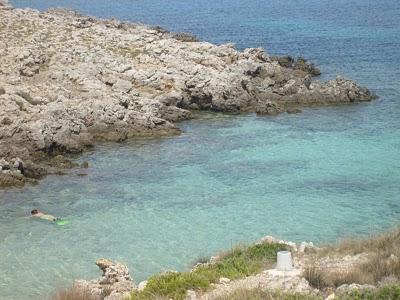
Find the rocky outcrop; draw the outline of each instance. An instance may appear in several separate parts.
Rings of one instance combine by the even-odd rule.
[[[295,59],[293,57],[289,56],[273,56],[270,58],[274,61],[277,61],[282,67],[291,68],[303,71],[313,76],[317,76],[321,75],[321,73],[320,69],[316,67],[313,63],[308,63],[307,60],[302,57]]]
[[[132,279],[126,266],[120,263],[111,261],[107,259],[100,259],[96,261],[96,265],[104,272],[100,278],[92,281],[80,280],[75,281],[74,288],[88,293],[96,299],[103,300],[118,300],[122,299],[130,293],[135,287]]]
[[[17,158],[15,158],[10,161],[6,161],[5,159],[0,159],[0,187],[4,187],[19,186],[23,185],[25,182],[25,169],[24,164],[21,159]]]
[[[0,10],[5,9],[10,9],[12,8],[10,4],[9,5],[8,0],[0,0]]]
[[[315,67],[303,59],[277,58],[271,57],[261,49],[236,50],[232,44],[218,46],[205,42],[200,42],[188,35],[171,33],[167,31],[142,25],[120,22],[116,20],[99,20],[63,10],[54,10],[43,12],[27,9],[0,9],[0,153],[0,158],[10,159],[19,157],[26,161],[32,161],[48,170],[41,152],[51,157],[59,154],[79,152],[99,140],[120,141],[137,136],[155,136],[177,134],[181,132],[175,122],[191,118],[191,110],[197,109],[230,112],[245,112],[252,111],[262,114],[275,114],[283,112],[299,112],[298,107],[310,105],[348,103],[372,100],[373,96],[368,89],[359,86],[354,82],[340,77],[323,84],[311,78],[319,73]],[[2,1],[0,7],[6,7],[6,2]]]
[[[300,293],[304,297],[327,299],[347,298],[352,293],[365,290],[370,291],[399,284],[398,274],[383,271],[380,279],[376,278],[368,284],[359,284],[367,279],[365,272],[370,273],[370,269],[362,270],[356,268],[369,262],[369,266],[379,262],[379,267],[383,267],[380,260],[376,261],[376,251],[393,251],[399,247],[391,248],[398,243],[397,231],[386,236],[370,239],[371,249],[361,248],[356,244],[352,244],[350,248],[342,248],[341,244],[336,247],[328,246],[319,248],[308,242],[296,243],[275,238],[271,236],[265,236],[255,244],[284,244],[286,249],[290,249],[293,260],[292,268],[281,270],[277,267],[265,269],[257,274],[237,279],[221,277],[211,278],[203,280],[211,280],[209,288],[202,288],[195,285],[191,287],[190,283],[183,287],[178,284],[176,288],[186,288],[186,300],[208,300],[229,298],[230,294],[247,290],[256,290],[274,294],[284,295],[288,293]],[[162,280],[154,280],[157,276],[149,280],[151,287],[146,291],[148,282],[144,281],[135,287],[126,266],[104,259],[96,262],[103,272],[102,278],[91,281],[84,281],[80,280],[75,282],[75,289],[94,295],[96,299],[121,299],[130,292],[134,296],[147,298],[152,295],[161,299],[166,287],[161,284]],[[185,273],[188,275],[200,267],[214,264],[222,258],[217,256],[198,264],[191,270]],[[387,267],[398,261],[398,255],[392,254],[388,258]],[[332,282],[326,281],[330,273],[336,274]],[[153,282],[159,282],[160,294]],[[169,271],[164,274],[173,274],[177,271]],[[173,289],[173,285],[168,285],[168,289]],[[373,247],[375,243],[379,244],[378,248]]]
[[[266,270],[259,274],[246,277],[242,279],[226,282],[221,282],[213,286],[213,289],[205,293],[197,293],[194,291],[189,292],[186,299],[197,300],[208,300],[221,299],[238,290],[245,290],[258,289],[267,290],[271,292],[279,291],[283,293],[287,292],[292,293],[310,294],[314,292],[313,288],[309,284],[302,276],[301,270],[296,269],[292,271],[288,271],[284,272],[273,269]]]

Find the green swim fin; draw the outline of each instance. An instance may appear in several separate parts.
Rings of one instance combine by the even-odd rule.
[[[66,220],[56,220],[55,223],[60,226],[62,226],[66,225],[70,223],[70,221]]]

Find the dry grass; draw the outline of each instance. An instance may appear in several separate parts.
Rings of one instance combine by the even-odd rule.
[[[319,300],[324,298],[317,296],[305,294],[291,293],[285,293],[273,292],[265,291],[259,288],[254,289],[243,289],[235,290],[233,293],[217,298],[217,300]]]
[[[385,251],[393,249],[400,249],[400,227],[396,227],[388,232],[380,234],[372,235],[368,238],[364,239],[346,239],[342,240],[336,245],[326,245],[320,253],[321,257],[322,256],[333,254],[353,255],[365,252],[376,252]]]
[[[91,295],[88,291],[76,289],[72,287],[72,288],[65,289],[61,289],[57,291],[52,295],[50,296],[50,300],[97,300],[99,299]]]
[[[397,228],[387,233],[376,235],[364,240],[347,240],[341,241],[337,246],[327,246],[318,253],[314,261],[311,262],[305,270],[304,275],[311,285],[319,289],[327,287],[337,287],[343,284],[359,283],[360,284],[375,284],[388,278],[397,278],[400,282],[400,229]],[[328,256],[341,257],[348,255],[354,255],[366,252],[367,255],[365,259],[347,269],[343,270],[332,269],[329,264],[325,266],[317,263],[319,258]]]
[[[326,272],[323,272],[323,270],[317,267],[316,264],[309,264],[311,265],[307,266],[303,273],[304,278],[309,282],[310,286],[311,286],[318,289],[322,289],[329,286],[329,285],[326,280],[325,275],[326,277]]]
[[[311,286],[318,289],[323,290],[330,287],[338,287],[344,284],[358,283],[359,284],[369,284],[373,283],[373,279],[372,275],[363,271],[358,268],[353,268],[347,271],[330,271],[326,269],[312,265],[306,268],[303,274],[304,278],[308,281]]]
[[[374,282],[380,281],[386,277],[396,277],[400,279],[400,247],[392,251],[381,251],[375,254],[370,255],[368,261],[360,265],[360,266],[356,268],[365,274],[370,274]]]

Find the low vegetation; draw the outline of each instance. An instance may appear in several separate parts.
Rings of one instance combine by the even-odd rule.
[[[289,293],[271,292],[267,291],[257,288],[258,289],[241,290],[237,290],[231,294],[221,297],[215,300],[323,300],[325,297],[309,294]],[[389,285],[378,289],[374,289],[354,290],[344,294],[336,296],[334,299],[341,300],[396,300],[400,299],[400,285]]]
[[[400,245],[400,227],[396,227],[396,228],[384,233],[372,235],[368,238],[360,239],[345,239],[341,240],[338,244],[329,245],[325,245],[320,253],[319,252],[320,256],[333,255],[331,254],[353,255],[361,253],[370,252],[385,252],[393,250],[399,251]]]
[[[354,290],[338,297],[337,299],[342,300],[396,300],[400,299],[400,285],[390,285],[377,289],[370,289],[358,290]]]
[[[218,298],[215,300],[323,300],[325,297],[310,294],[290,293],[282,293],[278,291],[274,292],[263,290],[259,288],[254,289],[240,289],[236,290],[230,294]],[[353,290],[335,297],[335,300],[400,300],[400,285],[388,285],[377,289]],[[51,300],[98,300],[87,293],[71,289],[67,289],[59,291],[51,297]],[[159,300],[170,299],[169,297],[157,295],[152,296],[150,295],[135,295],[130,299],[152,299]]]
[[[235,291],[231,294],[215,299],[218,300],[323,300],[323,298],[317,296],[305,294],[293,293],[283,293],[266,291],[259,288],[255,289],[240,289]]]
[[[338,300],[400,300],[400,229],[396,229],[387,233],[374,236],[361,240],[345,240],[336,245],[326,246],[315,251],[307,252],[301,257],[307,262],[303,275],[311,286],[319,290],[317,295],[290,293],[284,293],[280,291],[266,291],[259,288],[246,290],[240,289],[216,299],[219,300],[257,300],[261,299],[292,300],[312,300],[323,299],[334,291]],[[168,272],[152,276],[143,291],[133,291],[129,300],[165,300],[169,299],[180,300],[185,298],[188,290],[193,290],[197,292],[205,292],[211,288],[212,284],[219,283],[220,278],[228,278],[232,280],[246,277],[260,272],[264,269],[271,267],[275,264],[277,251],[287,250],[287,246],[282,244],[274,244],[262,243],[245,246],[240,246],[221,254],[211,262],[208,258],[202,257],[197,260],[194,268],[187,272]],[[89,295],[72,289],[58,291],[51,299],[56,300],[94,300]],[[344,284],[353,284],[353,283],[374,285],[370,288],[348,291],[336,288]],[[361,253],[361,259],[352,261],[342,269],[335,266],[337,262],[341,263],[346,262],[345,256],[353,257]],[[376,285],[380,288],[372,288]]]
[[[277,251],[286,250],[286,246],[278,244],[256,244],[245,247],[237,247],[228,252],[221,254],[216,262],[200,265],[190,272],[170,272],[153,276],[149,279],[145,289],[141,292],[134,292],[131,297],[131,300],[142,299],[184,299],[187,290],[199,290],[204,291],[208,289],[212,283],[217,283],[221,277],[232,279],[236,279],[241,278],[258,273],[268,266],[274,264],[276,260]]]

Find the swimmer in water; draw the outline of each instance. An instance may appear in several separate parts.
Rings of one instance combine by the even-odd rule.
[[[37,210],[38,209],[35,209],[31,211],[31,216],[34,217],[39,218],[45,220],[52,221],[56,221],[59,220],[55,217],[51,215],[49,215]]]

